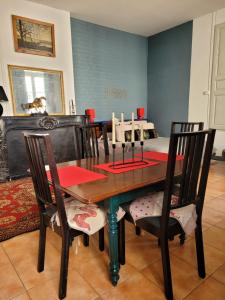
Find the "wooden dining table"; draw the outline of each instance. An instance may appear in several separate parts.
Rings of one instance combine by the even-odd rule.
[[[134,170],[118,174],[114,174],[95,167],[95,165],[111,162],[113,157],[107,156],[105,157],[96,157],[73,161],[57,164],[57,167],[66,166],[78,166],[107,176],[103,179],[66,187],[60,187],[63,191],[84,203],[98,203],[103,202],[107,209],[109,241],[109,253],[110,265],[109,263],[110,278],[113,285],[116,285],[119,279],[119,269],[120,269],[118,253],[118,237],[117,212],[120,204],[136,199],[138,197],[146,195],[157,184],[165,182],[167,162],[163,161],[158,161],[158,164],[152,166]],[[181,161],[177,161],[176,168],[176,174],[179,175],[181,168]]]

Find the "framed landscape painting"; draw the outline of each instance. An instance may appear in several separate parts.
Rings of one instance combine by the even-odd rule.
[[[13,30],[14,40],[15,51],[25,53],[46,56],[55,57],[55,47],[54,28],[54,24],[44,22],[23,17],[12,15]]]

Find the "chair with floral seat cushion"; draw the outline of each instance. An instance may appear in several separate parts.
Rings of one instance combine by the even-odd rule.
[[[99,124],[95,124],[87,123],[89,124],[75,126],[75,129],[76,139],[79,143],[78,147],[81,154],[81,158],[98,157],[99,155],[98,134],[98,133],[100,129],[100,125]],[[104,155],[108,155],[109,153],[107,134],[107,127],[103,127],[102,133],[104,144]],[[102,229],[99,233],[99,247],[102,252],[104,249],[104,228],[102,228]],[[83,243],[86,248],[89,244],[89,238],[88,234],[84,234],[83,237]],[[120,211],[121,213],[121,208]]]
[[[167,166],[165,188],[163,192],[153,192],[144,197],[135,200],[129,205],[121,205],[126,212],[126,219],[134,223],[140,228],[156,236],[160,241],[164,280],[164,286],[167,299],[173,299],[172,283],[170,267],[168,240],[183,232],[189,233],[195,230],[196,249],[197,253],[198,273],[201,278],[205,278],[205,269],[204,254],[202,234],[202,212],[209,169],[215,134],[215,129],[205,131],[178,133],[171,133],[169,151],[169,156]],[[125,223],[123,218],[120,223],[121,233],[120,232],[121,260],[125,264]],[[176,157],[180,138],[186,138],[186,144],[184,156],[184,161],[176,161]],[[181,169],[180,186],[178,195],[173,194],[174,181],[176,180],[175,171],[177,167]]]
[[[171,124],[171,133],[176,133],[200,131],[203,130],[204,126],[204,122],[197,122],[177,121],[173,121]],[[185,153],[186,141],[186,137],[180,137],[178,140],[177,154],[179,155],[183,155]],[[173,190],[174,194],[180,193],[179,192],[180,186],[179,181],[179,177],[177,177],[177,179],[174,185]],[[181,245],[184,244],[186,236],[184,232],[180,235],[180,243]],[[141,231],[140,228],[139,229],[137,225],[136,227],[136,234],[139,235],[140,235]],[[158,243],[160,244],[160,242],[158,239]]]
[[[38,272],[42,272],[44,269],[46,235],[46,226],[54,227],[54,231],[59,234],[62,238],[61,265],[60,269],[59,298],[62,299],[66,296],[69,253],[69,247],[76,236],[82,235],[85,233],[92,234],[103,229],[106,223],[105,210],[96,205],[80,204],[73,198],[64,198],[65,195],[61,192],[59,179],[52,145],[50,137],[48,134],[33,134],[25,133],[24,136],[33,184],[39,209],[40,221],[39,249],[38,252],[38,264],[37,268]],[[46,164],[49,165],[49,172],[50,170],[52,184],[50,189],[45,167]],[[71,208],[77,207],[77,213],[72,216],[69,212]]]
[[[107,134],[107,128],[106,124],[102,127],[98,124],[92,124],[88,123],[90,124],[80,125],[76,126],[75,131],[76,136],[76,140],[79,141],[78,149],[79,147],[81,154],[81,158],[98,157],[99,155],[98,134],[102,134],[103,139],[104,143],[104,154],[105,156],[109,155],[109,148]],[[99,232],[99,248],[102,252],[104,249],[104,228],[102,228]],[[119,222],[122,217],[123,217],[125,213],[123,209],[120,206],[117,215],[118,225],[119,227]],[[89,244],[89,237],[88,233],[84,233],[83,238],[83,243],[86,248]]]
[[[99,156],[98,142],[97,135],[97,130],[98,126],[97,125],[88,123],[89,124],[78,125],[75,127],[75,131],[76,139],[78,142],[78,146],[79,152],[82,158],[96,157]],[[102,229],[99,233],[99,247],[102,252],[104,249],[104,229]],[[89,246],[89,238],[88,234],[84,233],[83,238],[83,243],[85,247]]]

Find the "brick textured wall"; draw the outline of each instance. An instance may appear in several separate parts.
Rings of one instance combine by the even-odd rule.
[[[117,113],[126,112],[125,118],[129,117],[129,112],[136,111],[136,107],[147,107],[147,53],[148,51],[147,38],[82,21],[71,18],[71,24],[73,55],[74,75],[77,112],[79,114],[84,112],[85,108],[92,107],[96,109],[97,116],[96,120],[107,120],[111,118],[112,111]]]

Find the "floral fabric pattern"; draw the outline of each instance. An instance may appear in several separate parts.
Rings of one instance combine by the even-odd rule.
[[[91,235],[95,233],[105,226],[107,222],[107,218],[105,209],[100,207],[95,204],[85,204],[79,201],[72,198],[73,199],[69,198],[65,200],[65,208],[67,216],[67,220],[70,227],[77,230],[81,231],[89,235]],[[123,217],[125,213],[123,209],[120,206],[116,216],[118,221]],[[52,218],[52,222],[56,222],[57,226],[60,226],[59,218],[57,212]]]
[[[163,198],[164,192],[150,192],[147,196],[138,198],[132,202],[129,209],[131,214],[134,221],[135,222],[138,220],[146,217],[161,216],[162,212]],[[184,207],[172,209],[170,212],[170,217],[175,218],[180,224],[187,235],[192,233],[196,226],[196,222],[197,218],[196,209],[194,204],[191,204]],[[171,201],[172,206],[178,203],[178,197],[173,194]]]

